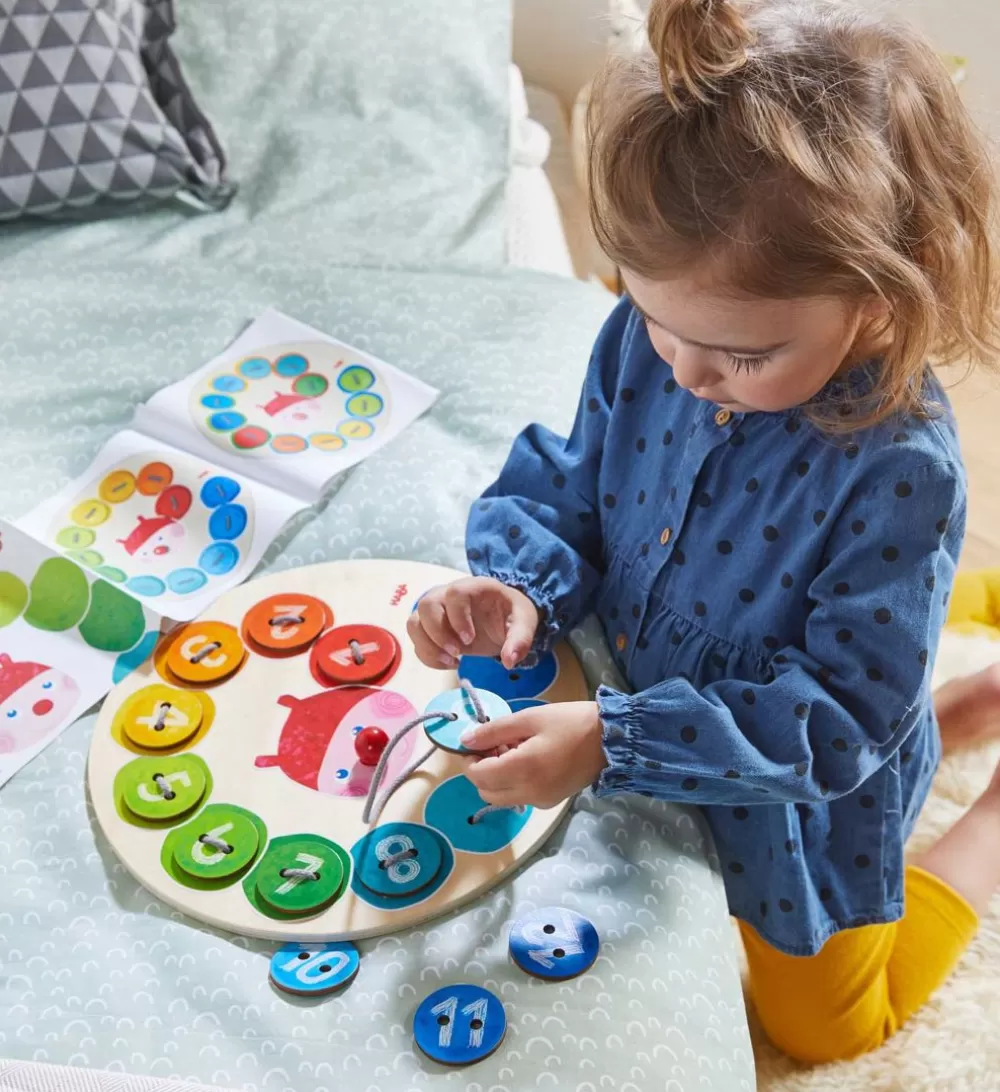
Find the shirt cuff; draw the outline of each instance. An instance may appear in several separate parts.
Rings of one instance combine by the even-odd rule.
[[[592,788],[597,796],[619,794],[642,791],[646,788],[636,783],[636,773],[638,762],[635,746],[637,723],[633,697],[605,686],[600,686],[597,691],[596,698],[599,716],[602,726],[602,742],[607,764]]]

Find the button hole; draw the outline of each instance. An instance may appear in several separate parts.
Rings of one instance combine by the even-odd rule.
[[[447,1026],[450,1022],[450,1018],[446,1015],[443,1014],[438,1017],[437,1021],[438,1025],[443,1026]]]
[[[562,948],[557,948],[553,950],[553,956],[556,958],[562,958],[565,956],[565,952]]]
[[[543,928],[543,931],[547,934],[552,934],[556,931],[555,926],[550,924],[546,924]]]
[[[471,1021],[469,1025],[472,1030],[480,1030],[483,1026],[483,1022],[480,1018],[476,1018]]]

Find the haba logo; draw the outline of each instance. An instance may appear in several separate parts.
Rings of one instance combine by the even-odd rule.
[[[40,742],[71,713],[80,696],[80,690],[74,679],[60,671],[41,664],[30,662],[14,662],[8,654],[0,654],[0,756],[24,750]]]
[[[397,587],[393,596],[390,602],[390,606],[397,606],[408,593],[408,588],[406,584],[402,584]]]
[[[174,485],[165,490],[157,499],[152,517],[138,515],[136,525],[126,537],[117,541],[129,555],[142,562],[152,563],[168,557],[172,551],[176,550],[187,536],[181,521],[186,516],[192,505],[192,493],[186,486]]]

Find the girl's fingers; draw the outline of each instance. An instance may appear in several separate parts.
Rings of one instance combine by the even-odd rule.
[[[473,726],[464,732],[460,738],[460,742],[471,751],[480,752],[489,752],[503,745],[513,748],[532,735],[531,720],[530,714],[534,711],[529,709],[524,711]]]
[[[520,592],[511,599],[506,637],[501,652],[501,661],[508,670],[512,669],[528,655],[534,641],[539,619],[538,609],[533,602]]]
[[[417,614],[423,630],[434,644],[456,662],[462,654],[460,648],[460,640],[448,620],[442,600],[438,595],[428,595],[421,600],[417,608]]]
[[[469,767],[465,774],[478,790],[524,792],[525,786],[530,783],[535,764],[534,759],[522,749],[514,748],[501,755],[482,759]]]
[[[486,803],[500,807],[508,807],[512,808],[524,804],[523,793],[520,793],[516,790],[498,790],[494,791],[480,789],[480,795]]]
[[[436,669],[449,669],[457,666],[457,661],[442,649],[427,635],[416,613],[412,614],[407,622],[407,631],[419,660],[427,666]]]
[[[445,589],[443,603],[447,621],[453,631],[458,637],[463,645],[468,646],[472,644],[476,637],[476,629],[473,615],[472,598],[468,590],[460,584],[454,584]]]

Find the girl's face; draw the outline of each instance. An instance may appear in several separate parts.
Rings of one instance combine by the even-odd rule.
[[[658,355],[672,366],[677,383],[698,397],[736,412],[774,412],[798,406],[816,395],[839,370],[863,358],[855,350],[863,326],[872,318],[867,309],[832,298],[778,300],[735,298],[707,276],[693,275],[666,281],[653,281],[624,270],[623,279],[630,298],[645,319],[649,336]]]

